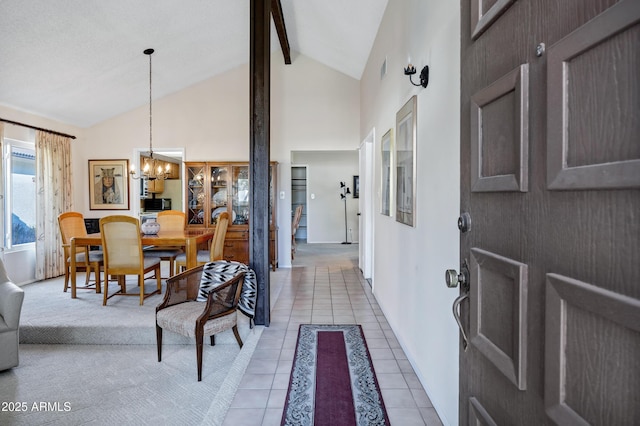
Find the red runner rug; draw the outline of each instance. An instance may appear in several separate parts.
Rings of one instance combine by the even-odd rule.
[[[351,426],[360,425],[390,425],[363,334],[360,325],[300,325],[295,357],[281,425]]]

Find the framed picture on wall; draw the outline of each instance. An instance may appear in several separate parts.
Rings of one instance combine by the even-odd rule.
[[[392,167],[393,139],[392,134],[392,129],[390,129],[382,136],[381,143],[381,175],[382,179],[381,186],[381,214],[388,216],[391,216],[391,202],[392,198],[391,193],[392,187],[391,183]]]
[[[90,210],[129,210],[129,187],[128,160],[124,159],[122,160],[89,160],[89,180]]]
[[[417,99],[415,95],[398,111],[396,118],[396,221],[411,226],[415,226],[416,186],[416,157],[417,125],[416,113],[417,105]]]

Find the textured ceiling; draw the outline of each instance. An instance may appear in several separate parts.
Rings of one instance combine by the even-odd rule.
[[[0,104],[6,106],[81,127],[87,127],[147,103],[148,97],[148,57],[141,52],[150,47],[156,50],[153,56],[153,99],[159,98],[248,62],[249,30],[249,0],[0,0]],[[303,54],[356,79],[360,79],[388,0],[281,0],[291,50]],[[278,39],[272,23],[272,50],[280,50]]]

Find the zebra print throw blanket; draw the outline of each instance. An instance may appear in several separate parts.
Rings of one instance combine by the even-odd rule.
[[[238,309],[249,318],[253,319],[255,315],[255,309],[257,293],[257,282],[255,272],[246,265],[239,262],[222,260],[206,263],[203,268],[197,301],[206,302],[208,294],[213,289],[232,278],[239,273],[244,272],[245,276],[242,288]]]

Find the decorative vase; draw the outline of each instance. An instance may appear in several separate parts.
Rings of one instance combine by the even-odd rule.
[[[141,225],[141,230],[144,234],[149,235],[154,235],[158,233],[160,229],[160,224],[158,223],[154,220],[148,220]]]

